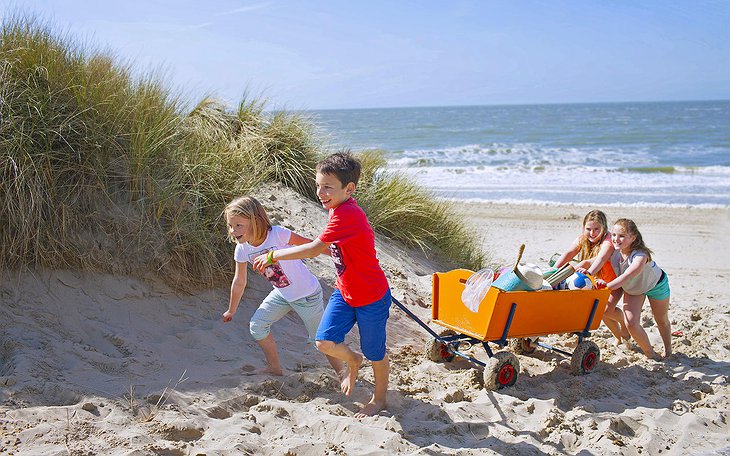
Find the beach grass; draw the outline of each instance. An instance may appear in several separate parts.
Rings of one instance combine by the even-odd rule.
[[[118,62],[110,55],[79,44],[72,38],[55,33],[51,24],[19,15],[2,20],[0,51],[0,269],[37,266],[145,275],[153,272],[178,288],[208,286],[228,281],[232,265],[220,209],[235,196],[254,192],[265,182],[279,182],[314,200],[314,166],[328,151],[306,114],[283,111],[268,112],[266,101],[246,94],[234,110],[209,96],[192,106],[165,86],[162,76],[152,73],[134,77],[133,65]],[[363,178],[357,196],[377,231],[460,266],[477,269],[485,260],[479,241],[469,234],[460,218],[422,188],[401,175],[389,172],[381,153],[362,152]]]

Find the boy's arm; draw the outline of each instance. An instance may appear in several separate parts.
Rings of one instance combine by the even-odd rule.
[[[310,242],[292,247],[270,251],[268,254],[260,255],[253,260],[253,267],[261,273],[267,265],[280,260],[287,260],[313,258],[325,252],[329,247],[330,243],[325,243],[317,238]]]
[[[290,238],[288,244],[295,246],[301,245],[312,242],[312,239],[305,237],[293,232],[290,233]]]
[[[309,243],[313,241],[312,239],[299,235],[291,231],[290,238],[288,244],[293,246],[297,246]],[[320,253],[329,256],[331,251],[328,249],[329,244],[325,244],[328,246]]]
[[[247,281],[247,268],[245,263],[236,262],[236,265],[234,277],[232,281],[230,295],[228,310],[223,315],[223,322],[230,322],[237,310],[237,308],[244,293]]]

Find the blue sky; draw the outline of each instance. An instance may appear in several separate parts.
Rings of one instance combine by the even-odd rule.
[[[278,108],[299,109],[583,102],[730,99],[730,1],[686,0],[478,1],[387,1],[320,1],[24,0],[0,0],[3,17],[19,9],[52,23],[55,29],[134,63],[139,72],[162,69],[170,88],[195,102],[209,93],[234,106],[246,91],[266,98]]]

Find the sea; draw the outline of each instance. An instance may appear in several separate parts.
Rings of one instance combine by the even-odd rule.
[[[441,198],[468,201],[483,201],[519,204],[557,204],[730,207],[730,101],[687,101],[683,102],[656,102],[425,107],[309,111],[313,121],[333,150],[357,151],[375,149],[384,151],[389,169],[409,176]]]

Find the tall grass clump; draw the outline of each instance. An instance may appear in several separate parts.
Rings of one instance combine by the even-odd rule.
[[[387,170],[386,161],[381,151],[365,151],[359,155],[362,165],[362,177],[357,192],[358,202],[363,206],[374,229],[411,246],[417,246],[426,253],[434,252],[448,259],[455,265],[476,270],[487,264],[489,260],[480,246],[480,240],[468,230],[461,216],[457,214],[449,204],[435,198],[433,194],[412,181],[409,177],[401,173]]]
[[[234,111],[208,96],[191,108],[166,88],[157,74],[134,77],[131,66],[116,63],[112,57],[77,44],[70,38],[57,36],[50,27],[33,18],[13,17],[4,20],[0,32],[0,269],[34,266],[80,269],[142,275],[152,272],[181,287],[221,284],[230,275],[230,255],[220,211],[234,196],[254,192],[263,182],[279,182],[310,198],[315,198],[314,169],[324,150],[313,131],[311,120],[304,114],[265,111],[266,103],[245,94]],[[365,153],[363,183],[360,198],[377,230],[429,252],[436,251],[454,259],[457,264],[473,266],[482,261],[481,251],[446,205],[403,177],[386,171],[383,157]]]
[[[292,131],[299,120],[288,122],[284,115],[276,122],[287,127],[283,135],[261,113],[258,101],[243,102],[238,112],[229,112],[214,100],[205,99],[187,113],[179,99],[171,94],[155,75],[132,79],[129,67],[115,64],[112,57],[85,49],[67,38],[58,38],[49,27],[33,19],[15,17],[3,21],[0,39],[0,269],[29,265],[133,273],[156,272],[178,284],[211,284],[230,272],[228,252],[219,211],[233,196],[249,192],[264,181],[287,175],[266,172],[265,159],[278,146],[291,151],[305,142]],[[263,147],[242,148],[255,143]]]

